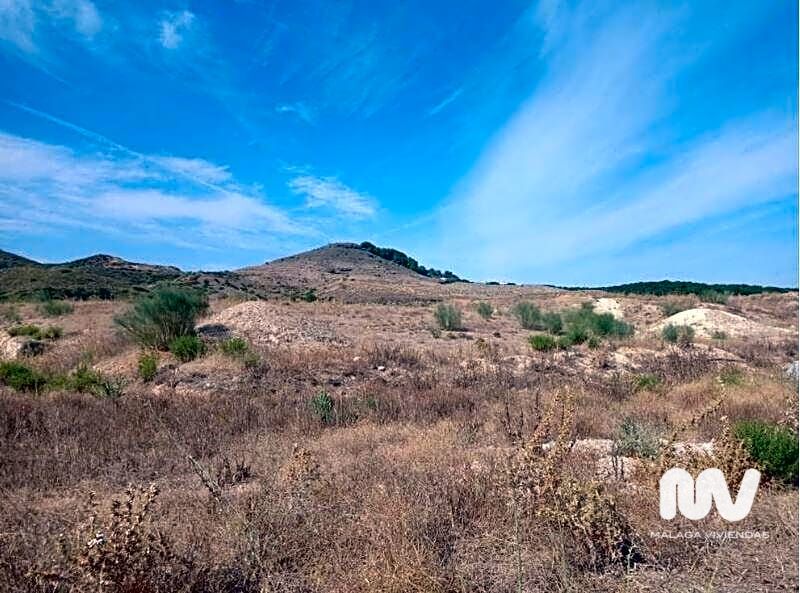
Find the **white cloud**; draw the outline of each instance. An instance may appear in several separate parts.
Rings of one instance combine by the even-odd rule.
[[[58,0],[52,4],[52,11],[56,16],[71,21],[76,31],[87,38],[92,38],[102,29],[103,23],[102,19],[95,5],[89,0]]]
[[[195,20],[195,15],[191,12],[187,10],[182,11],[166,13],[164,17],[159,24],[159,40],[162,46],[167,49],[177,49],[182,43],[186,34],[189,32]]]
[[[433,116],[437,114],[459,98],[463,92],[463,88],[459,87],[448,95],[428,111],[428,116]]]
[[[152,157],[151,160],[169,170],[207,183],[222,183],[230,180],[232,176],[227,167],[217,165],[202,159],[165,156]]]
[[[309,124],[315,124],[315,114],[313,109],[301,102],[296,102],[289,104],[281,104],[275,107],[277,113],[288,114],[294,114],[302,120]]]
[[[89,0],[55,0],[51,2],[26,0],[0,0],[0,39],[10,44],[19,52],[32,56],[39,54],[43,50],[40,46],[52,33],[51,28],[60,29],[68,34],[76,33],[84,40],[90,40],[103,28],[103,20],[95,5]]]
[[[305,204],[307,208],[329,208],[337,213],[353,219],[362,219],[374,216],[376,208],[374,199],[368,195],[362,194],[346,186],[336,179],[329,177],[323,178],[307,175],[302,175],[290,180],[288,186],[297,194],[305,196],[306,200]]]
[[[6,218],[15,220],[19,228],[49,230],[54,227],[85,228],[104,233],[147,236],[172,244],[188,245],[187,237],[194,237],[198,248],[218,248],[233,245],[255,248],[271,235],[296,236],[308,235],[314,232],[292,220],[281,210],[267,203],[260,193],[246,190],[236,184],[227,168],[199,159],[142,155],[133,151],[124,152],[80,154],[70,149],[0,132],[0,204]]]
[[[36,26],[36,17],[31,0],[0,0],[0,40],[10,43],[18,49],[26,53],[36,53],[36,45],[33,38]]]
[[[442,250],[458,257],[477,274],[528,275],[537,268],[613,252],[662,233],[752,204],[787,197],[797,186],[795,128],[785,117],[764,115],[745,117],[727,127],[689,140],[665,142],[658,126],[673,107],[669,86],[685,63],[664,48],[676,18],[667,11],[655,13],[633,10],[587,18],[580,10],[571,14],[553,2],[538,13],[545,36],[542,50],[547,73],[534,92],[493,139],[441,215]]]

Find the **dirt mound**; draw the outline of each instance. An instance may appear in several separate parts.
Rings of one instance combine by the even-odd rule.
[[[726,337],[772,338],[789,337],[791,332],[785,329],[771,326],[752,321],[742,316],[716,309],[700,308],[695,308],[680,312],[667,318],[654,326],[651,330],[659,332],[667,325],[686,326],[692,327],[698,337],[709,338],[719,333],[724,333]]]
[[[594,311],[599,314],[610,313],[615,319],[623,319],[623,312],[619,302],[612,298],[603,297],[596,300],[594,304]]]
[[[274,303],[251,301],[232,306],[211,317],[197,329],[202,333],[205,326],[215,327],[223,326],[236,336],[240,336],[257,345],[300,344],[318,343],[343,344],[347,341],[337,333],[331,323],[308,316],[289,316],[279,313]]]

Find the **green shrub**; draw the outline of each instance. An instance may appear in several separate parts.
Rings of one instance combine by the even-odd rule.
[[[53,340],[60,338],[63,334],[63,329],[57,326],[49,326],[44,328],[31,324],[13,326],[7,330],[10,336],[26,336],[38,340],[46,339]]]
[[[591,349],[594,349],[599,348],[600,344],[601,344],[600,340],[597,336],[591,335],[586,342],[587,347]]]
[[[694,336],[694,330],[692,327],[685,325],[681,325],[667,324],[662,331],[662,339],[667,342],[682,345],[687,345],[693,342]]]
[[[722,384],[726,386],[735,386],[744,384],[745,374],[741,369],[734,366],[728,366],[720,370],[719,379]]]
[[[143,347],[167,350],[171,342],[177,338],[194,334],[194,329],[196,318],[207,310],[208,304],[206,297],[200,292],[171,288],[162,288],[141,299],[126,313],[115,318],[116,324]]]
[[[561,335],[556,338],[556,344],[559,349],[563,349],[565,350],[569,348],[574,345],[569,336],[565,335]]]
[[[587,329],[581,326],[570,326],[562,337],[562,343],[568,346],[578,345],[584,343],[591,337],[592,337]]]
[[[727,335],[726,332],[720,330],[716,330],[712,332],[711,338],[715,340],[723,341],[727,339]]]
[[[40,336],[44,339],[55,340],[59,338],[63,335],[63,329],[58,326],[49,326],[41,331]]]
[[[220,351],[227,356],[234,358],[243,358],[249,351],[249,347],[247,343],[244,339],[235,337],[222,341],[219,345]]]
[[[561,333],[563,329],[563,323],[561,315],[557,313],[548,312],[541,315],[541,328],[552,334],[557,335]]]
[[[64,388],[81,393],[92,393],[99,391],[104,379],[101,374],[85,365],[80,365],[73,373],[69,375],[64,385]]]
[[[530,302],[519,302],[513,309],[513,314],[519,321],[522,328],[530,330],[539,329],[542,315],[540,309],[534,304]]]
[[[459,309],[453,305],[449,304],[440,303],[437,308],[434,314],[436,320],[440,328],[445,330],[452,331],[458,330],[462,328],[461,319],[461,313]]]
[[[41,314],[50,317],[56,317],[68,314],[73,312],[74,308],[70,303],[63,301],[47,300],[39,304],[38,309]]]
[[[36,339],[40,339],[41,335],[41,330],[38,326],[31,324],[24,325],[17,325],[11,327],[7,330],[9,335],[14,336],[25,336],[32,337]]]
[[[638,391],[652,391],[659,387],[662,382],[661,378],[653,374],[645,373],[635,377],[634,381],[635,389]]]
[[[731,293],[711,289],[707,289],[700,292],[699,297],[702,302],[707,303],[723,304],[727,304]]]
[[[798,484],[798,433],[789,428],[755,420],[738,421],[734,426],[733,434],[742,441],[751,459],[757,463],[765,476],[794,485]]]
[[[625,418],[620,425],[618,430],[613,440],[612,451],[614,455],[619,456],[647,458],[651,459],[656,457],[660,449],[659,435],[658,431],[648,425],[638,422],[631,418]]]
[[[46,378],[36,371],[18,362],[0,362],[0,382],[18,391],[37,391],[43,387],[46,382]]]
[[[182,362],[188,362],[197,358],[205,353],[205,345],[201,339],[193,335],[183,335],[173,339],[169,344],[169,351],[173,354]]]
[[[300,299],[306,302],[315,302],[318,298],[316,294],[316,290],[314,288],[310,288],[305,291],[300,295]]]
[[[493,314],[494,310],[491,304],[484,302],[479,302],[477,306],[477,312],[483,319],[487,320],[491,318]]]
[[[533,349],[537,351],[549,351],[555,349],[558,345],[558,344],[555,338],[546,334],[535,334],[528,337],[528,342]]]
[[[633,326],[623,321],[617,319],[610,313],[597,313],[593,311],[591,303],[586,303],[579,309],[573,309],[563,312],[563,317],[567,333],[575,338],[574,343],[581,343],[589,339],[591,335],[603,338],[624,338],[633,334]]]
[[[321,391],[311,399],[311,404],[312,410],[321,423],[326,424],[332,423],[334,419],[334,402],[328,393]]]
[[[153,352],[143,351],[140,355],[138,362],[138,376],[145,382],[151,382],[157,373],[158,362],[158,358],[157,354]]]
[[[125,379],[109,377],[92,369],[87,364],[81,364],[77,369],[68,375],[52,376],[47,380],[47,387],[53,389],[64,390],[90,394],[100,397],[115,398],[122,396],[125,385]]]

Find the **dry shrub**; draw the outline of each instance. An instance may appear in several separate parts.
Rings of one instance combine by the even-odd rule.
[[[509,502],[514,518],[517,546],[521,539],[520,528],[534,533],[539,522],[567,538],[564,544],[570,555],[570,565],[595,570],[599,570],[611,565],[631,566],[639,557],[634,544],[631,530],[625,519],[618,510],[614,497],[605,491],[604,486],[596,481],[578,481],[566,473],[565,464],[569,452],[575,401],[574,393],[563,391],[557,393],[552,403],[545,412],[531,438],[517,448],[510,460],[506,472],[509,488]],[[545,451],[541,443],[549,433],[555,433],[555,439]]]
[[[34,577],[42,589],[91,591],[138,592],[159,591],[164,569],[179,569],[179,563],[165,538],[152,525],[152,505],[158,493],[158,489],[152,485],[147,489],[130,486],[126,489],[124,500],[113,500],[108,517],[102,516],[94,494],[90,492],[86,510],[89,518],[69,537],[62,537],[59,542],[59,553],[55,565],[48,570],[36,571]]]
[[[391,366],[393,365],[409,369],[419,368],[421,364],[421,358],[418,352],[409,347],[404,345],[380,343],[364,349],[364,355],[367,362],[373,366]]]

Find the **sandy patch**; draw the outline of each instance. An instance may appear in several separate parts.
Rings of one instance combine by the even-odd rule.
[[[771,338],[789,337],[792,333],[788,330],[755,322],[744,317],[720,310],[704,308],[696,308],[680,312],[655,325],[650,331],[659,332],[668,324],[679,326],[689,326],[693,328],[697,337],[710,338],[717,332],[723,332],[728,337]]]
[[[221,325],[229,329],[232,334],[243,337],[253,344],[270,345],[316,342],[337,344],[345,341],[335,330],[332,324],[320,319],[307,316],[294,316],[290,318],[284,313],[279,315],[274,304],[261,301],[249,301],[230,307],[212,316],[204,325]],[[199,326],[197,331],[202,331],[203,326]]]
[[[622,309],[618,301],[612,298],[603,297],[596,300],[594,306],[594,311],[599,314],[611,313],[616,319],[623,319],[623,314]]]

